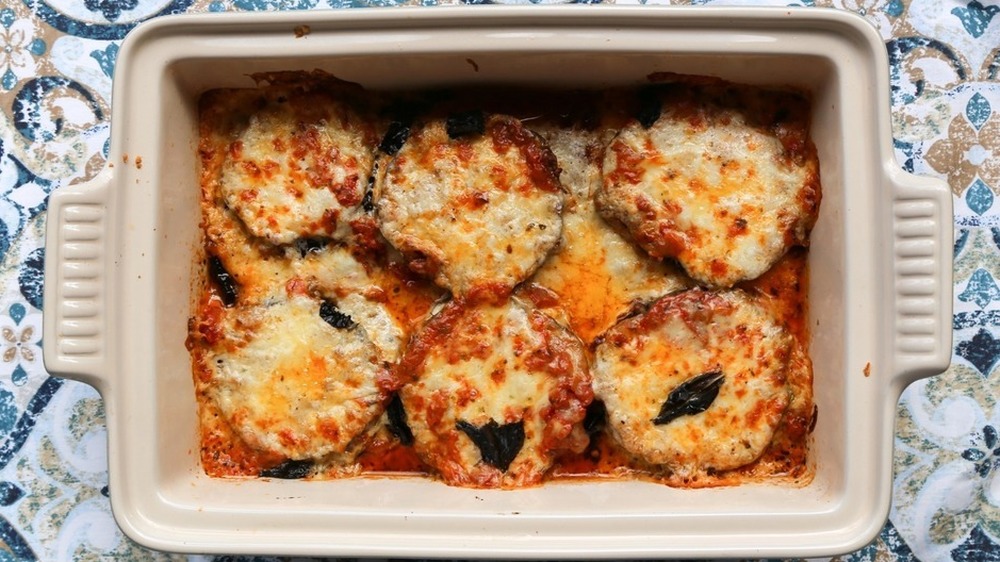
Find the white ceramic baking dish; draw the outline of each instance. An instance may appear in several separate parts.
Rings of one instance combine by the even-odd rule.
[[[105,400],[108,427],[111,500],[116,520],[131,538],[156,549],[191,552],[474,557],[813,557],[855,550],[870,542],[885,522],[890,502],[895,403],[908,382],[945,370],[951,356],[951,196],[943,182],[908,175],[896,166],[891,147],[887,59],[880,37],[864,20],[841,11],[804,9],[568,7],[481,7],[179,17],[161,18],[141,26],[124,41],[116,70],[109,165],[91,182],[59,189],[49,202],[43,356],[49,372],[95,385]],[[361,478],[332,481],[226,480],[206,478],[199,464],[196,407],[185,343],[194,255],[199,244],[196,162],[196,105],[200,92],[217,87],[251,86],[250,72],[316,68],[372,88],[409,88],[489,82],[561,86],[602,86],[643,83],[652,71],[715,75],[739,82],[798,86],[814,92],[813,136],[819,150],[824,194],[810,254],[809,298],[818,421],[814,435],[815,481],[801,488],[770,484],[684,491],[640,481],[559,482],[517,492],[458,489],[420,478]]]

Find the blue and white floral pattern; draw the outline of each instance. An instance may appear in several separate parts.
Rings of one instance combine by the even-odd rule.
[[[15,386],[23,386],[27,381],[29,371],[38,371],[41,358],[41,315],[37,312],[28,312],[28,307],[20,303],[14,303],[8,308],[7,315],[0,317],[0,373],[0,380],[8,380]]]
[[[21,80],[35,75],[37,70],[36,57],[43,55],[46,49],[45,42],[36,37],[35,22],[29,19],[18,19],[10,8],[0,9],[0,86],[5,90],[10,90]]]
[[[122,38],[142,20],[180,12],[293,10],[460,3],[569,3],[575,0],[6,0],[0,8],[0,386],[0,560],[207,560],[211,557],[183,557],[148,551],[125,539],[112,521],[108,498],[103,411],[99,396],[89,387],[48,377],[41,363],[41,321],[45,207],[48,195],[60,186],[94,176],[106,159],[114,64]],[[1000,233],[1000,4],[995,0],[617,0],[633,4],[827,6],[859,13],[880,31],[890,57],[894,144],[899,162],[906,170],[947,179],[955,201],[955,332],[953,365],[946,374],[916,383],[905,392],[898,409],[893,503],[889,521],[876,542],[837,561],[1000,561]]]

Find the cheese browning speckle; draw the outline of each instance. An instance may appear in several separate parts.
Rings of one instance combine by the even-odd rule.
[[[375,130],[372,121],[345,90],[328,84],[321,84],[304,91],[296,88],[282,89],[258,100],[260,107],[253,110],[227,146],[220,184],[220,195],[253,234],[274,244],[287,244],[304,237],[317,236],[345,239],[351,235],[350,222],[357,217],[374,159],[373,146]]]

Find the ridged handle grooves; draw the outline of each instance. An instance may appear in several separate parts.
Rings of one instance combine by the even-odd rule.
[[[107,361],[107,314],[108,282],[105,268],[108,262],[109,207],[108,202],[112,177],[107,168],[91,181],[60,188],[49,198],[46,236],[45,287],[43,307],[43,352],[46,369],[52,374],[77,379],[97,387]]]
[[[909,174],[899,170],[889,175],[894,188],[893,209],[893,270],[895,358],[896,374],[906,383],[944,371],[950,363],[952,342],[952,257],[953,223],[951,192],[943,181]]]

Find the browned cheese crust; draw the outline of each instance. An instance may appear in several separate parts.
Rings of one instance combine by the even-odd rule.
[[[345,240],[353,234],[352,225],[362,214],[361,205],[374,162],[375,124],[361,101],[361,92],[342,83],[322,80],[316,82],[274,86],[258,94],[248,112],[233,123],[219,177],[219,195],[253,235],[274,244],[288,244],[300,238],[323,237]]]
[[[558,242],[562,228],[563,189],[559,182],[556,160],[543,141],[511,116],[493,115],[484,120],[484,130],[450,138],[444,118],[413,127],[406,142],[388,164],[378,192],[378,218],[382,235],[407,257],[411,268],[430,277],[439,285],[465,297],[501,298],[537,269]]]
[[[603,165],[603,182],[595,197],[598,208],[607,218],[625,225],[638,245],[657,258],[675,258],[693,279],[706,286],[724,288],[765,273],[792,245],[805,245],[820,203],[819,163],[809,135],[809,102],[796,93],[766,91],[724,84],[692,85],[681,83],[658,85],[647,92],[641,116],[626,125],[608,147]]]
[[[448,484],[472,487],[519,487],[541,483],[558,452],[581,449],[587,440],[579,425],[592,398],[591,383],[584,348],[578,339],[547,316],[513,298],[503,303],[470,305],[454,301],[444,306],[415,336],[399,366],[400,375],[411,380],[400,391],[408,422],[414,434],[416,451]],[[486,451],[482,440],[500,442],[499,450]]]
[[[788,381],[794,339],[769,313],[744,291],[709,292],[694,289],[659,299],[644,313],[624,320],[607,332],[596,345],[593,371],[595,392],[605,403],[608,413],[608,428],[624,448],[652,465],[661,465],[674,477],[691,479],[741,467],[754,461],[767,449],[793,396]]]

